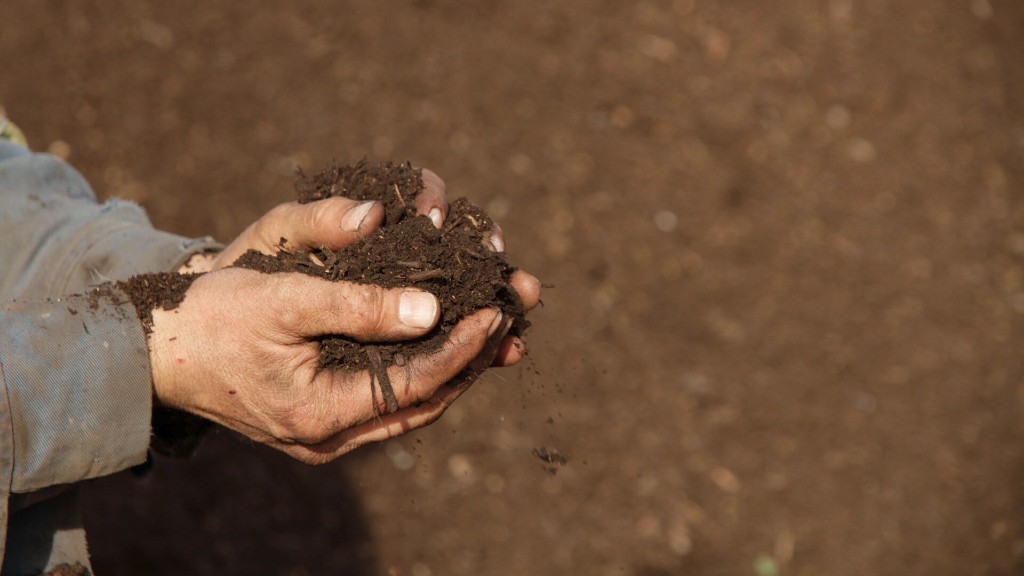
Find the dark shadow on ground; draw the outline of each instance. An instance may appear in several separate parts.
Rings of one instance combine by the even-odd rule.
[[[305,466],[267,448],[248,445],[221,429],[207,437],[195,457],[184,460],[160,459],[142,479],[127,472],[90,484],[82,497],[94,568],[103,575],[238,574],[343,574],[359,576],[375,574],[376,561],[367,520],[356,491],[341,462],[319,467]],[[359,461],[356,454],[342,461]]]

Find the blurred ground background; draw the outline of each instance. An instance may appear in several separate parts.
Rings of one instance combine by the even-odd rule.
[[[326,467],[307,468],[220,431],[188,462],[161,460],[147,479],[120,475],[90,485],[87,514],[99,574],[677,575],[794,574],[1024,574],[1024,371],[1021,324],[1024,307],[1024,5],[1013,0],[749,0],[277,2],[38,1],[7,4],[0,33],[0,100],[37,146],[68,157],[105,196],[141,201],[158,227],[228,239],[276,203],[290,200],[293,167],[319,168],[331,160],[409,159],[444,176],[452,196],[467,195],[499,219],[507,233],[511,260],[550,283],[529,338],[530,362],[485,378],[436,425],[384,445],[369,447]],[[568,454],[572,462],[550,477],[530,452],[541,445]]]

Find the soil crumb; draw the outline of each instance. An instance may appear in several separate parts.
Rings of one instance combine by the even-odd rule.
[[[183,301],[187,290],[199,275],[190,273],[183,274],[179,273],[169,272],[165,273],[152,273],[136,275],[126,280],[116,282],[116,286],[126,294],[132,302],[147,334],[152,331],[152,311],[156,308],[171,310],[175,308]]]
[[[535,457],[542,462],[543,469],[550,475],[555,475],[561,467],[569,463],[569,458],[556,449],[544,447],[535,447],[532,452]]]

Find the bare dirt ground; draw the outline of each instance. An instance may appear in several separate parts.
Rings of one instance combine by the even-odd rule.
[[[512,259],[551,284],[529,337],[530,362],[486,377],[434,426],[319,468],[307,468],[223,432],[214,433],[192,461],[161,460],[144,480],[121,474],[89,486],[87,518],[99,574],[675,575],[826,574],[1024,574],[1024,362],[1020,316],[1024,311],[1024,6],[1013,0],[882,0],[416,1],[255,3],[49,2],[9,3],[0,26],[0,99],[37,146],[68,155],[102,194],[141,201],[157,225],[183,234],[229,238],[276,203],[292,199],[292,169],[363,158],[409,160],[442,174],[453,196],[468,195],[503,223]],[[537,446],[557,449],[571,460],[553,477],[531,453]]]

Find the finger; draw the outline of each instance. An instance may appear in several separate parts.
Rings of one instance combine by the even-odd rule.
[[[257,239],[273,253],[279,245],[281,238],[285,238],[289,249],[313,249],[325,246],[332,248],[341,248],[358,241],[380,225],[384,216],[384,210],[380,203],[372,201],[360,201],[339,197],[333,197],[305,204],[295,202],[279,205],[255,224]]]
[[[490,333],[478,354],[461,370],[448,379],[427,397],[393,414],[388,418],[375,418],[356,428],[358,432],[362,432],[369,441],[380,441],[431,423],[453,403],[455,399],[468,389],[493,362],[511,322],[499,316],[495,316],[489,329]]]
[[[514,365],[520,361],[526,354],[526,347],[524,342],[519,338],[515,336],[507,336],[502,339],[493,361],[492,365],[497,367]]]
[[[393,438],[417,428],[425,426],[437,420],[450,404],[424,403],[417,406],[404,409],[395,413],[381,416],[376,419],[345,430],[325,442],[313,445],[290,445],[282,448],[294,457],[307,463],[318,464],[331,461],[353,450],[369,443],[378,442]],[[452,394],[456,396],[462,392],[453,390]]]
[[[418,214],[428,216],[436,227],[440,230],[448,213],[448,205],[446,195],[446,185],[438,175],[429,169],[421,169],[421,176],[424,186],[423,190],[417,195],[414,202]]]
[[[434,422],[478,379],[481,372],[472,370],[466,370],[455,378],[452,382],[441,387],[430,399],[417,405],[406,408],[395,413],[380,417],[344,431],[330,441],[314,446],[308,446],[310,453],[333,459],[366,444],[384,441],[428,425]]]
[[[383,441],[434,422],[472,383],[476,381],[491,361],[497,348],[496,338],[509,324],[495,314],[488,315],[486,310],[462,321],[453,332],[446,347],[451,347],[450,352],[459,353],[461,357],[454,362],[444,359],[445,350],[430,356],[437,364],[444,365],[447,369],[437,371],[436,376],[443,378],[442,385],[432,385],[433,391],[426,400],[414,403],[392,414],[372,416],[361,424],[341,431],[327,441],[314,445],[288,445],[280,448],[296,458],[309,463],[325,463],[368,443]],[[496,323],[499,327],[491,336],[480,338],[480,329],[486,326],[492,328]],[[471,350],[476,350],[476,356],[468,359],[464,356]],[[457,366],[464,366],[449,377],[445,378]],[[472,340],[477,340],[478,346],[474,345]]]
[[[401,366],[394,365],[387,368],[387,376],[399,408],[404,408],[422,401],[432,396],[441,385],[450,380],[473,362],[485,348],[491,333],[502,324],[499,311],[487,308],[464,319],[457,324],[440,349],[432,353],[413,356]],[[324,406],[356,406],[361,412],[357,417],[348,419],[349,424],[368,421],[387,411],[387,406],[379,392],[380,387],[369,384],[371,376],[367,373],[353,387],[350,373],[325,371],[318,375],[320,389],[324,398],[320,404]]]
[[[537,278],[530,274],[521,270],[514,271],[509,280],[512,285],[520,297],[526,310],[530,310],[537,306],[540,300],[541,292],[541,287],[540,282]]]
[[[271,312],[283,328],[302,339],[331,334],[342,334],[358,340],[375,342],[400,340],[422,336],[435,326],[439,318],[440,308],[436,297],[427,292],[413,288],[386,289],[379,286],[344,282],[334,282],[298,273],[284,273],[264,277],[269,289],[266,300]]]
[[[481,242],[487,249],[493,252],[501,253],[505,252],[505,244],[503,231],[499,225],[495,223],[482,237]]]

